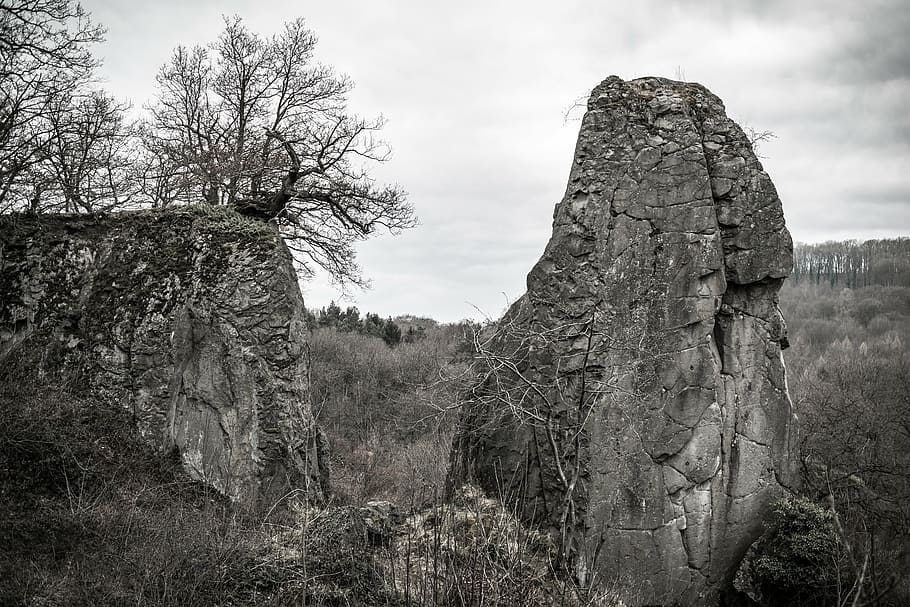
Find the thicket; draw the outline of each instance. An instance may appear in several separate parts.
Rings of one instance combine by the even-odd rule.
[[[842,604],[842,586],[847,585],[847,577],[840,575],[841,545],[838,539],[835,512],[804,498],[788,497],[776,502],[763,535],[751,548],[737,574],[736,586],[747,589],[750,598],[762,605],[815,605]]]
[[[129,414],[119,403],[71,392],[63,386],[5,381],[0,384],[0,566],[0,604],[14,606],[125,605],[180,606],[243,604],[278,605],[305,587],[315,596],[322,590],[310,582],[314,570],[304,562],[284,562],[272,541],[283,527],[294,524],[291,518],[263,518],[260,513],[238,510],[204,486],[187,479],[173,454],[155,454],[139,439]]]
[[[310,386],[314,413],[331,443],[333,487],[339,496],[357,503],[376,498],[390,499],[401,505],[427,503],[442,496],[452,438],[469,369],[468,345],[472,328],[468,323],[442,325],[413,318],[400,321],[406,326],[405,335],[419,335],[420,339],[405,339],[393,347],[384,338],[348,329],[346,323],[357,315],[342,314],[340,325],[315,326],[310,337]]]
[[[337,441],[336,496],[327,504],[302,504],[290,495],[276,503],[239,508],[184,475],[177,454],[156,454],[140,439],[128,411],[118,402],[30,376],[26,369],[0,371],[0,587],[0,605],[29,606],[109,605],[114,606],[381,606],[614,606],[614,595],[578,588],[553,573],[553,547],[547,536],[525,527],[502,504],[467,486],[443,501],[442,487],[453,404],[443,395],[449,383],[424,379],[443,377],[464,327],[442,325],[409,351],[406,343],[394,350],[379,339],[322,327],[313,336],[315,347],[341,356],[356,351],[362,355],[342,370],[340,357],[327,364],[313,385],[326,398],[332,380],[353,387],[364,368],[375,371],[360,387],[381,389],[382,398],[362,400],[369,393],[353,391],[340,401],[323,398],[325,422]],[[407,506],[402,510],[367,497],[388,496]],[[367,405],[390,410],[363,421]],[[371,446],[383,449],[350,462],[346,459]],[[345,418],[361,422],[352,428]],[[383,362],[399,353],[393,364]]]

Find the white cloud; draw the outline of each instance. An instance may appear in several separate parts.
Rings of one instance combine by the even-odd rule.
[[[484,2],[434,3],[411,1],[313,3],[233,1],[197,3],[169,0],[143,5],[89,0],[83,3],[110,31],[103,48],[111,91],[141,104],[154,92],[154,74],[176,44],[204,44],[214,39],[221,28],[220,12],[241,14],[250,28],[266,34],[277,30],[284,21],[303,15],[320,38],[317,56],[357,82],[351,103],[359,113],[389,118],[384,135],[394,148],[394,159],[375,173],[408,189],[423,225],[399,238],[382,237],[360,247],[362,265],[375,287],[355,298],[360,308],[384,314],[420,313],[448,321],[478,314],[467,301],[494,315],[524,290],[524,277],[546,245],[553,206],[563,194],[578,123],[563,124],[563,110],[610,73],[626,78],[655,74],[699,81],[723,99],[731,116],[760,130],[772,129],[780,138],[764,146],[765,164],[780,193],[791,230],[798,241],[910,234],[910,117],[905,108],[910,92],[906,38],[910,10],[902,0],[862,2],[656,2]],[[324,305],[338,294],[322,283],[307,285],[309,304]]]

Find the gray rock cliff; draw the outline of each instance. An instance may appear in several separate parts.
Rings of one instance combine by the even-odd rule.
[[[776,295],[792,264],[792,245],[776,191],[739,126],[726,116],[722,102],[702,86],[652,77],[626,81],[611,76],[593,90],[582,122],[565,197],[555,210],[552,237],[527,279],[527,292],[485,336],[480,360],[487,374],[473,406],[465,412],[455,451],[455,475],[476,479],[490,494],[508,496],[529,517],[559,537],[565,547],[567,565],[579,580],[614,579],[628,604],[713,605],[730,586],[738,563],[759,532],[768,504],[796,481],[796,430],[781,354],[787,338]]]
[[[303,303],[290,255],[280,237],[266,224],[245,219],[226,209],[184,208],[168,211],[143,211],[104,216],[11,216],[0,218],[0,360],[10,381],[25,373],[31,381],[48,382],[118,400],[131,411],[142,437],[154,448],[178,453],[189,475],[244,503],[281,494],[293,486],[318,497],[326,489],[327,473],[322,456],[323,442],[310,410],[306,381],[308,368]]]

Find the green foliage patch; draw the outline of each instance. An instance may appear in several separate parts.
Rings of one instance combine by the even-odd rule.
[[[787,497],[774,502],[771,517],[765,532],[753,548],[751,558],[747,557],[738,577],[741,585],[748,579],[753,599],[758,599],[762,605],[825,605],[837,594],[839,545],[835,522],[834,512],[803,498]]]

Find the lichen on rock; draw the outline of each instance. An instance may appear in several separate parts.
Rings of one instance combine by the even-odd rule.
[[[769,503],[795,483],[796,429],[781,354],[787,338],[776,295],[792,264],[792,246],[777,193],[740,127],[726,115],[722,101],[700,85],[655,78],[624,81],[614,75],[593,89],[581,127],[566,194],[554,214],[553,234],[541,258],[528,275],[528,291],[483,339],[480,358],[486,372],[475,403],[465,412],[455,452],[455,476],[475,480],[494,495],[513,496],[525,514],[562,539],[567,565],[581,582],[595,574],[623,586],[627,604],[712,604],[731,584],[736,565],[758,533]]]
[[[0,359],[11,382],[15,373],[31,373],[38,381],[59,382],[73,389],[102,393],[123,403],[131,412],[143,439],[157,449],[178,451],[188,473],[234,499],[248,502],[299,487],[314,497],[326,491],[327,476],[321,451],[324,445],[310,409],[306,381],[308,367],[303,302],[289,252],[276,232],[266,224],[246,219],[227,209],[185,207],[173,210],[127,212],[102,216],[4,216],[0,222]]]

